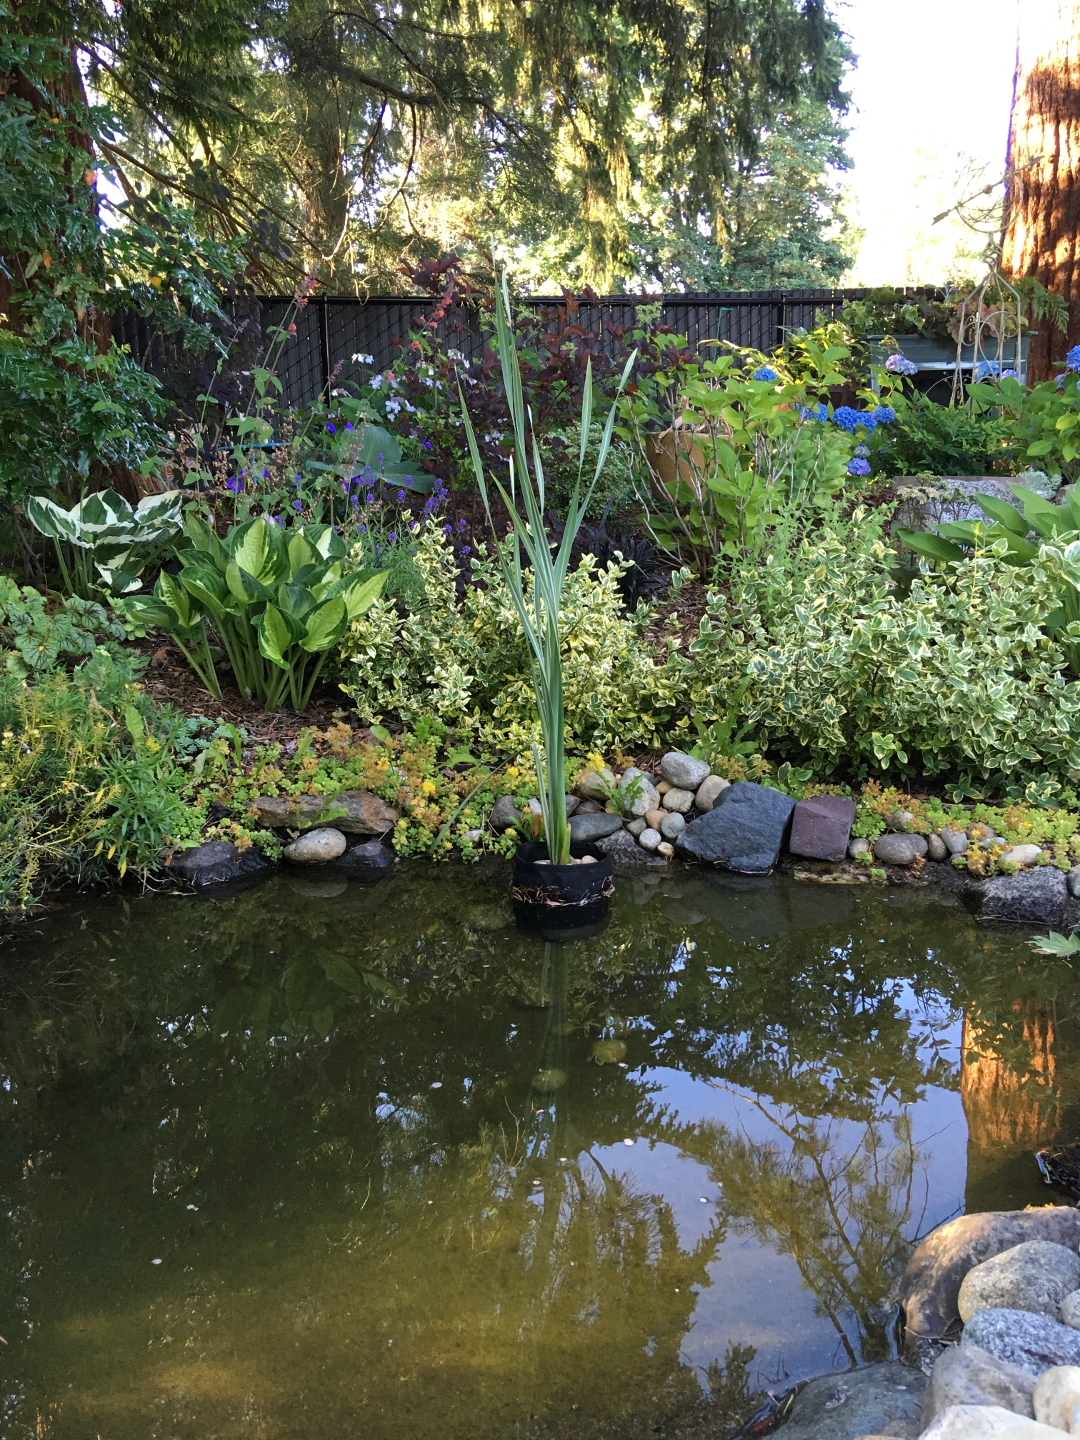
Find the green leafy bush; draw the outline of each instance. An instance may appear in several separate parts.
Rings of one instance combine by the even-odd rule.
[[[929,473],[941,476],[987,475],[1011,464],[1011,452],[1006,448],[1010,433],[1009,426],[993,413],[974,413],[965,406],[947,406],[936,403],[917,391],[893,397],[896,419],[886,434],[875,437],[877,442],[871,446],[874,472],[887,476]]]
[[[717,698],[744,681],[743,712],[773,754],[808,761],[821,774],[838,769],[856,776],[925,773],[947,776],[954,793],[1022,795],[1031,784],[1065,784],[1080,767],[1080,685],[1067,679],[1061,645],[1044,630],[1044,621],[1058,606],[1066,558],[1054,546],[1044,546],[1038,559],[1022,569],[988,553],[914,580],[909,598],[899,596],[889,576],[893,555],[882,534],[883,518],[855,511],[849,529],[835,520],[764,555],[759,566],[734,572],[730,594],[712,593],[689,662],[681,662],[685,703],[703,724],[725,710]]]
[[[387,602],[375,601],[361,624],[350,625],[342,642],[343,687],[366,720],[397,714],[409,724],[432,714],[446,724],[500,739],[499,749],[526,753],[537,733],[530,654],[511,598],[493,560],[474,561],[474,583],[458,598],[454,555],[435,526],[428,526],[419,538],[415,560],[426,584],[422,604],[405,615]],[[642,636],[652,612],[644,605],[631,617],[624,612],[618,589],[619,566],[597,572],[589,556],[567,578],[560,626],[567,637],[563,678],[569,742],[588,746],[654,744],[665,731],[677,690],[665,666],[651,659]]]
[[[34,676],[58,666],[72,665],[96,654],[106,655],[133,679],[136,671],[129,658],[123,656],[118,643],[126,638],[125,628],[110,616],[100,604],[75,597],[46,597],[32,587],[20,587],[9,576],[0,576],[0,646],[3,650],[5,670],[20,679]]]

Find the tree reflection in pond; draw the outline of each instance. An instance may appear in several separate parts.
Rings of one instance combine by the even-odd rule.
[[[509,926],[503,875],[403,868],[385,886],[317,899],[275,883],[222,901],[79,901],[16,937],[4,952],[0,1172],[5,1230],[0,1290],[5,1437],[249,1436],[484,1437],[725,1434],[758,1386],[884,1356],[890,1343],[881,1302],[913,1239],[963,1204],[960,1012],[978,997],[980,1036],[992,1033],[997,1077],[964,1091],[970,1119],[1008,1090],[1032,1044],[1024,998],[1046,1005],[1065,977],[1049,968],[1034,978],[1022,941],[979,934],[965,916],[917,898],[865,892],[836,899],[781,880],[749,887],[698,875],[622,892],[604,936],[547,951]],[[1070,1114],[1072,1040],[1059,1023],[1053,1039],[1055,1100]],[[1012,1177],[1011,1204],[1044,1198],[1033,1171]]]

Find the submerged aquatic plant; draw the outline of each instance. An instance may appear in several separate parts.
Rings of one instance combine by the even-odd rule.
[[[520,363],[511,328],[508,284],[505,274],[496,290],[497,340],[505,394],[513,431],[508,487],[492,476],[492,481],[513,522],[509,542],[496,546],[499,563],[534,661],[533,682],[543,748],[532,746],[549,857],[557,866],[570,863],[570,835],[566,809],[566,748],[560,620],[564,586],[573,546],[609,452],[617,409],[613,401],[604,427],[591,482],[582,484],[592,411],[592,361],[586,367],[580,422],[577,476],[569,500],[562,536],[554,551],[545,527],[546,480],[538,443],[524,399]],[[489,522],[494,529],[488,481],[470,417],[462,395],[462,411],[472,464]],[[626,362],[615,397],[621,394],[636,359],[636,350]],[[532,571],[531,584],[527,581],[522,556],[523,550]]]

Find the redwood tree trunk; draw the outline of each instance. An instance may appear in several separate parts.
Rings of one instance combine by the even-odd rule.
[[[1080,341],[1080,0],[1037,0],[1021,7],[1013,108],[1010,128],[1003,256],[1004,272],[1018,277],[1035,276],[1051,291],[1065,297],[1070,315],[1068,335],[1064,335],[1044,320],[1030,346],[1028,379],[1037,382],[1059,373],[1053,362],[1064,359],[1067,349]]]

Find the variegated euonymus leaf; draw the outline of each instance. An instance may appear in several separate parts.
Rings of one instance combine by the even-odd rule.
[[[141,574],[153,555],[153,548],[171,540],[181,529],[182,494],[177,490],[146,497],[134,507],[114,490],[91,493],[67,511],[46,497],[29,497],[24,503],[25,513],[37,530],[60,546],[67,545],[90,552],[94,564],[107,586],[119,595],[139,589]]]
[[[162,572],[152,597],[129,597],[120,605],[127,619],[139,628],[159,627],[168,631],[209,690],[220,699],[220,689],[208,645],[207,626],[219,637],[242,693],[273,711],[288,694],[294,709],[305,710],[328,653],[339,643],[349,623],[360,618],[383,591],[388,572],[349,571],[345,543],[330,525],[286,526],[261,516],[232,528],[222,540],[204,521],[189,516],[185,525],[186,546],[176,551],[182,567],[178,577]]]

